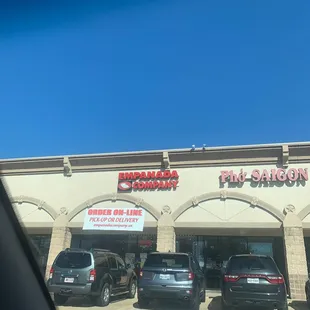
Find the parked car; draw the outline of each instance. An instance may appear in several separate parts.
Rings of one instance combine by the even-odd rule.
[[[168,253],[156,252],[148,255],[148,256],[140,273],[140,277],[138,285],[138,302],[140,307],[145,308],[154,300],[177,301],[184,303],[191,309],[199,309],[200,302],[205,302],[205,282],[203,273],[196,258],[192,254],[180,253]]]
[[[56,304],[61,305],[65,304],[69,297],[82,296],[90,297],[98,306],[108,306],[111,296],[123,295],[127,294],[128,298],[134,298],[136,293],[137,283],[137,279],[136,275],[132,269],[125,265],[124,260],[118,255],[107,250],[99,249],[95,249],[88,251],[81,249],[75,249],[69,248],[60,252],[56,258],[52,266],[47,284],[49,291],[54,294],[54,300]]]
[[[256,306],[263,306],[284,310],[288,309],[286,284],[284,278],[273,259],[269,256],[259,255],[252,255],[236,255],[231,257],[228,262],[222,278],[222,283],[221,287],[222,293],[222,309],[229,309],[241,306],[245,306],[249,307]]]

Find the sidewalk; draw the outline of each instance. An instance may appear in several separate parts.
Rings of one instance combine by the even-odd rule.
[[[60,310],[89,310],[87,309],[96,310],[104,310],[102,309],[111,310],[132,310],[139,309],[136,298],[132,300],[130,299],[117,299],[112,302],[109,306],[104,308],[100,307],[96,307],[88,305],[87,302],[80,300],[75,300],[71,302],[69,306],[63,307],[59,307]],[[220,301],[220,297],[219,296],[212,298],[207,298],[206,302],[200,305],[200,310],[221,310]],[[295,301],[289,300],[290,305],[289,308],[291,310],[310,310],[307,307],[306,302],[302,301]],[[154,310],[181,310],[181,307],[177,305],[166,305],[162,304],[160,305],[155,303],[152,307],[148,308]]]

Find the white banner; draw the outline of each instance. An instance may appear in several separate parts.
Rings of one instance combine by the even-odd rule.
[[[144,225],[145,213],[144,209],[130,208],[95,208],[91,208],[86,211],[84,221],[83,230],[102,230],[125,231],[143,231]]]

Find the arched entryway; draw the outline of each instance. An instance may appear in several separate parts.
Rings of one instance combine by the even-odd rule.
[[[156,250],[157,240],[157,221],[160,215],[158,211],[153,206],[142,199],[131,195],[110,193],[109,194],[98,196],[84,202],[78,206],[68,214],[69,226],[72,233],[72,238],[71,247],[79,247],[87,249],[94,248],[105,248],[117,253],[123,257],[127,263],[132,264],[138,260],[143,260],[147,253],[151,252]],[[139,232],[133,231],[126,231],[126,229],[114,230],[105,229],[101,230],[82,230],[85,215],[91,208],[98,209],[143,209],[145,213],[144,226],[143,231]]]
[[[286,272],[284,256],[283,234],[281,227],[284,216],[280,210],[256,197],[251,196],[236,192],[228,191],[220,191],[216,192],[208,193],[193,198],[187,201],[174,211],[172,215],[175,222],[176,242],[176,250],[182,252],[193,252],[198,259],[200,265],[204,270],[207,281],[208,288],[218,289],[221,271],[230,256],[236,254],[254,253],[270,255],[274,257],[283,273]]]

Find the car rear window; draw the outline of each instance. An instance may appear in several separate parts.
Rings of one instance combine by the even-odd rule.
[[[69,268],[73,269],[84,268],[91,266],[91,255],[88,253],[70,253],[62,252],[58,257],[55,263],[56,266],[60,268]]]
[[[228,267],[228,271],[233,272],[241,272],[260,271],[264,271],[277,273],[279,272],[277,267],[274,261],[269,257],[261,257],[255,256],[249,257],[251,256],[247,256],[243,257],[232,257],[229,262]]]
[[[145,262],[144,267],[151,267],[170,268],[189,268],[189,258],[187,255],[183,255],[163,254],[152,254],[147,257],[147,258]]]

